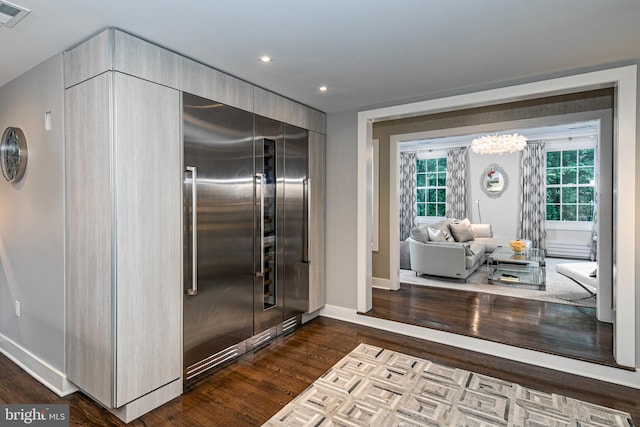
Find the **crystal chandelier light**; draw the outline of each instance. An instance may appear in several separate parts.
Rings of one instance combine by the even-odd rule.
[[[472,141],[471,148],[473,152],[480,154],[499,154],[516,152],[522,150],[526,145],[527,140],[524,136],[516,134],[506,135],[489,135],[476,138]]]

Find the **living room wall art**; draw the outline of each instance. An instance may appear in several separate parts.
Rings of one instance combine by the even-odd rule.
[[[480,185],[483,192],[489,197],[494,198],[498,198],[506,191],[508,184],[508,176],[502,167],[496,164],[491,164],[485,169],[480,177]]]

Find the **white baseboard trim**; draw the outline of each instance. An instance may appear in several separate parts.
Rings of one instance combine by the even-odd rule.
[[[498,343],[446,332],[357,314],[357,310],[327,304],[320,312],[320,316],[332,318],[417,338],[490,355],[528,364],[630,387],[640,390],[640,373],[637,368],[635,372],[630,371],[586,362]]]
[[[372,278],[372,287],[381,289],[390,290],[392,289],[392,284],[390,279],[377,278],[373,277]]]
[[[66,375],[53,367],[48,363],[32,353],[4,335],[0,333],[0,352],[42,384],[62,398],[78,390],[77,387],[67,380]]]

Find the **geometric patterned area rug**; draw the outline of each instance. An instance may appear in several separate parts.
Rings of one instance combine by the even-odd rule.
[[[264,426],[484,426],[633,426],[631,416],[627,413],[555,394],[536,391],[510,382],[463,370],[447,367],[422,359],[370,345],[360,344],[296,398],[270,419]]]

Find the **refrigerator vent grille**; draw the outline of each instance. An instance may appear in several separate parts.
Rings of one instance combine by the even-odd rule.
[[[213,368],[223,363],[240,355],[239,345],[233,345],[197,363],[190,366],[186,369],[186,381]]]
[[[284,321],[283,326],[283,332],[286,333],[291,331],[295,329],[297,325],[297,317],[293,317],[289,319]]]
[[[14,26],[27,15],[30,13],[30,10],[14,4],[4,1],[0,1],[0,26],[5,26],[11,28]]]
[[[252,348],[256,348],[270,340],[272,338],[276,335],[272,335],[272,331],[273,330],[269,329],[263,332],[256,335],[253,338]]]

